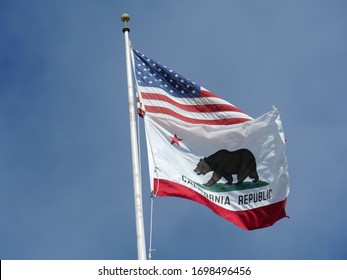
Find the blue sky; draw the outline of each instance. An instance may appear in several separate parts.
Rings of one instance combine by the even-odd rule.
[[[79,0],[72,1],[4,0],[0,4],[0,259],[137,259],[136,245],[124,46],[120,15],[125,12],[130,14],[130,35],[135,48],[161,63],[165,64],[237,106],[255,118],[269,111],[274,104],[280,112],[286,137],[291,189],[286,208],[290,219],[283,219],[267,229],[245,231],[216,215],[206,207],[184,199],[165,197],[156,198],[154,208],[153,259],[347,259],[347,211],[345,178],[347,163],[346,126],[347,82],[347,2],[342,0],[246,1],[214,0],[143,1]],[[144,137],[142,133],[143,190],[147,246],[149,231],[149,186]]]

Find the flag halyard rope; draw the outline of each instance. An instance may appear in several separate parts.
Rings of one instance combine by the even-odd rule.
[[[159,179],[158,172],[160,172],[160,168],[156,165],[154,157],[151,143],[150,139],[148,139],[150,148],[150,152],[152,153],[152,157],[154,161],[155,166],[156,166],[154,171],[157,179],[155,180],[156,184],[156,188],[155,189],[153,185],[153,190],[151,191],[150,206],[150,226],[149,243],[148,256],[148,260],[152,260],[152,253],[157,250],[152,248],[153,240],[153,220],[154,204],[154,200],[158,193],[159,189]],[[137,122],[138,148],[139,158],[141,159],[141,147],[140,142],[141,142],[140,135],[140,120],[139,122],[140,117],[138,113],[137,116]],[[135,64],[133,53],[133,48],[131,43],[130,41],[131,55],[131,59],[134,76],[135,76],[135,67],[134,62]],[[139,91],[138,88],[138,83],[136,78],[135,80],[136,90],[139,100],[141,100],[141,96]],[[140,177],[142,181],[142,177],[141,172],[142,172],[141,165],[141,160],[140,161]],[[146,117],[144,113],[143,116],[144,121],[146,121]],[[144,112],[143,108],[140,108],[142,112]],[[144,125],[145,130],[146,132],[146,125]],[[156,190],[156,192],[153,191]]]

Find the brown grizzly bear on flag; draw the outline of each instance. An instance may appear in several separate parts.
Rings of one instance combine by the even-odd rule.
[[[234,185],[238,186],[241,185],[244,180],[248,177],[254,179],[253,182],[257,182],[259,179],[256,168],[256,163],[255,158],[251,151],[247,149],[241,149],[234,151],[230,151],[223,149],[205,158],[201,158],[194,170],[198,175],[204,175],[209,172],[213,170],[213,174],[210,180],[204,185],[207,186],[211,186],[219,181],[223,177],[227,180],[227,184],[232,185],[233,181],[233,174],[237,174],[237,183]]]

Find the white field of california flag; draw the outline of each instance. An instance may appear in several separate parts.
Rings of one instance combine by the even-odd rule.
[[[244,229],[251,230],[270,226],[280,219],[286,217],[285,206],[289,191],[289,184],[287,162],[285,154],[285,139],[278,110],[275,108],[257,119],[253,119],[236,107],[170,69],[152,60],[138,52],[134,51],[133,63],[137,84],[138,101],[145,124],[151,186],[153,193],[160,196],[174,196],[189,199],[205,205],[217,214]]]

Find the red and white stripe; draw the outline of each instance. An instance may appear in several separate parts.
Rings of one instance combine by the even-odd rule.
[[[246,122],[253,119],[238,108],[203,88],[201,88],[200,97],[190,98],[178,98],[169,94],[161,88],[153,87],[146,87],[138,86],[138,91],[139,95],[138,100],[138,111],[140,115],[144,113],[152,115],[169,117],[178,119],[187,123],[194,124],[219,125],[227,125]]]
[[[220,206],[198,193],[189,188],[171,180],[159,179],[156,178],[154,182],[154,192],[159,196],[169,196],[178,197],[195,201],[209,208],[218,215],[240,227],[245,230],[254,230],[271,226],[279,220],[283,218],[288,217],[285,210],[287,199],[287,195],[283,200],[263,206],[251,209],[247,209],[239,211],[230,210]]]

